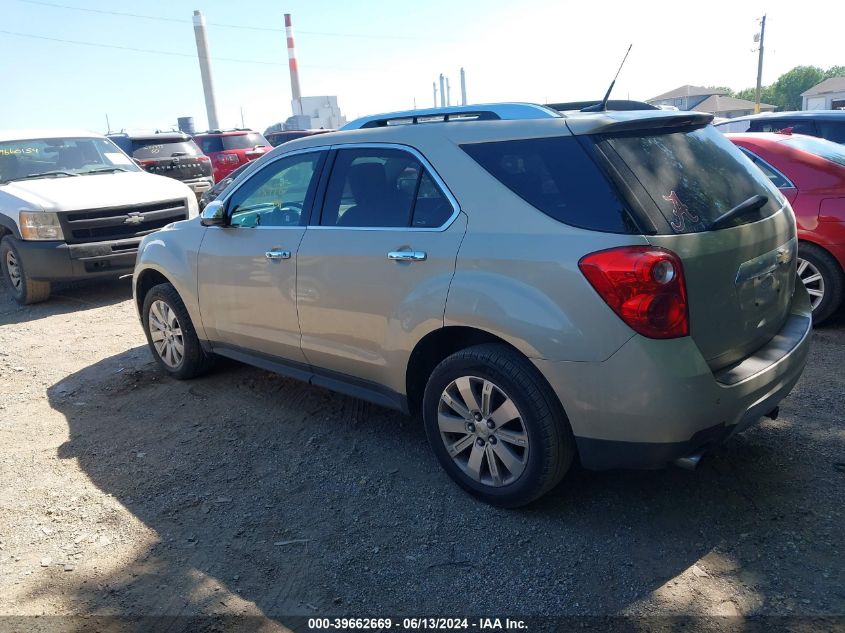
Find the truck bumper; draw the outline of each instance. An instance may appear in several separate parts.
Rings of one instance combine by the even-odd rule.
[[[59,241],[37,241],[17,240],[16,245],[20,254],[24,269],[31,278],[40,281],[67,281],[101,277],[118,277],[132,272],[137,254],[140,238],[119,240],[81,244],[69,244]]]
[[[582,464],[589,469],[627,468],[654,468],[708,448],[743,430],[777,407],[799,380],[807,361],[812,333],[811,310],[806,290],[798,283],[791,313],[778,334],[769,342],[739,364],[714,373],[710,369],[691,338],[656,340],[635,336],[606,361],[600,363],[533,361],[557,392],[570,421]]]

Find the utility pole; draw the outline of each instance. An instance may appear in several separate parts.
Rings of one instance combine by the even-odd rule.
[[[446,94],[444,82],[444,75],[441,73],[439,77],[440,91],[440,103],[441,107],[446,107]]]
[[[438,90],[436,82],[433,82],[433,98],[434,104],[432,106],[436,108],[438,104],[437,101]]]
[[[105,116],[107,124],[107,133],[110,133],[111,131],[111,127],[110,125],[108,113],[105,113]]]
[[[762,76],[764,49],[764,39],[766,19],[765,13],[761,21],[761,29],[759,35],[759,49],[757,79],[755,97],[755,105],[754,112],[759,114],[760,110],[761,98]]]
[[[449,79],[447,76],[446,81],[446,96],[447,94],[446,100],[447,106],[451,106],[451,91]]]
[[[461,66],[460,73],[460,77],[461,99],[461,105],[467,105],[466,86],[465,70]]]
[[[243,107],[241,105],[240,108],[241,122],[242,128],[245,128],[244,115]]]

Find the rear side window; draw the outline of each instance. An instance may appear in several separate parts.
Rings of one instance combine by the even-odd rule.
[[[740,149],[771,181],[774,185],[780,189],[785,188],[791,188],[795,186],[781,173],[768,163],[746,148],[740,146]]]
[[[462,149],[500,182],[524,200],[547,215],[561,222],[577,227],[606,232],[623,233],[637,232],[626,207],[606,177],[575,137],[555,137],[470,144],[462,145]]]
[[[617,153],[648,193],[674,233],[688,233],[706,231],[713,220],[755,195],[760,194],[768,197],[768,203],[756,212],[737,216],[731,226],[752,222],[771,215],[780,209],[781,197],[767,177],[758,169],[725,137],[711,125],[690,131],[638,136],[631,135],[605,138],[601,143]]]
[[[163,141],[156,139],[137,139],[132,141],[132,157],[140,159],[145,159],[168,158],[175,156],[185,156],[192,157],[201,154],[201,150],[192,140],[180,141]]]

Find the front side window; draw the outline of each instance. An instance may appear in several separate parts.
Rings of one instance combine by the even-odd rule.
[[[0,142],[0,182],[8,182],[14,180],[59,177],[70,177],[124,171],[139,171],[139,167],[133,162],[110,140],[103,138],[53,138],[49,139],[30,139]]]
[[[279,159],[261,169],[250,177],[232,195],[227,204],[231,226],[245,228],[291,226],[299,226],[305,222],[305,212],[310,206],[316,188],[317,174],[324,158],[324,152],[312,152]]]
[[[355,148],[338,150],[327,189],[320,224],[324,226],[399,228],[403,227],[424,228],[436,228],[442,226],[452,214],[454,210],[449,200],[419,160],[405,150],[385,148]]]

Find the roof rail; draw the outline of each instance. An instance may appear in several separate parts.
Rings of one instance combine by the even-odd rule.
[[[456,121],[504,120],[515,120],[553,118],[558,118],[562,116],[559,112],[542,105],[527,103],[497,103],[410,110],[367,116],[351,121],[339,129],[350,130],[398,125]]]

